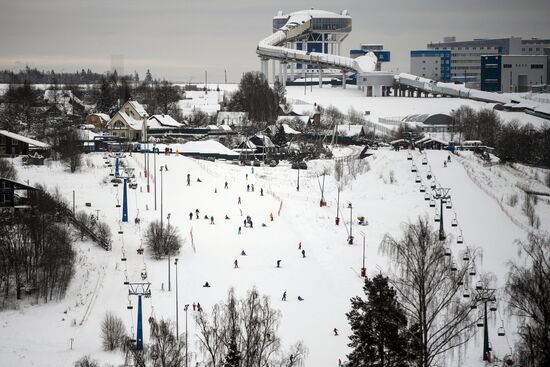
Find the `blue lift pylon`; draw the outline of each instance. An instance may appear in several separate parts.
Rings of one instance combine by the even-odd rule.
[[[127,195],[127,181],[128,181],[125,177],[123,185],[123,203],[122,218],[122,222],[128,222],[128,214]]]
[[[119,177],[119,158],[116,158],[115,165],[115,177]]]
[[[146,298],[151,298],[150,284],[149,282],[143,283],[129,283],[129,296],[134,295],[138,297],[138,310],[137,323],[136,346],[136,350],[143,350],[143,327],[142,323],[143,319],[142,314],[142,295]]]
[[[142,296],[138,294],[138,307],[137,326],[136,345],[136,349],[139,350],[143,350],[143,336],[142,315]]]

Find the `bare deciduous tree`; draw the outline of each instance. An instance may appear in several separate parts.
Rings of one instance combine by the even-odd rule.
[[[238,354],[242,366],[255,366],[259,367],[274,366],[300,366],[308,350],[300,343],[291,347],[290,353],[282,353],[281,348],[281,342],[277,334],[280,317],[280,312],[271,308],[269,300],[266,296],[260,296],[256,289],[249,291],[245,299],[237,300],[232,289],[228,293],[227,302],[215,305],[209,315],[204,311],[198,313],[195,318],[198,326],[198,333],[200,348],[211,367],[223,366],[229,353]]]
[[[523,318],[524,322],[518,331],[521,341],[519,348],[525,352],[526,358],[525,365],[531,367],[540,367],[550,365],[550,236],[531,233],[526,242],[519,242],[521,253],[527,257],[526,265],[511,263],[506,285],[506,292],[509,298],[509,306],[512,312]]]
[[[154,221],[148,226],[145,235],[145,244],[152,253],[153,258],[159,259],[167,255],[171,256],[177,254],[182,244],[182,241],[179,235],[177,228],[169,224],[167,225],[161,225],[159,221]]]
[[[124,342],[126,335],[126,331],[123,320],[119,317],[110,312],[107,312],[102,322],[101,327],[101,332],[103,348],[106,351],[112,351],[122,346]]]
[[[401,304],[412,324],[418,325],[419,332],[414,335],[418,349],[417,361],[419,367],[433,367],[446,352],[467,342],[475,332],[477,319],[471,307],[471,302],[478,302],[475,295],[471,294],[467,301],[463,301],[463,292],[468,290],[470,279],[468,272],[476,258],[476,252],[469,249],[468,256],[451,266],[451,258],[445,255],[445,248],[450,246],[449,241],[439,241],[438,232],[433,230],[427,218],[419,218],[418,223],[405,225],[402,239],[395,239],[387,234],[381,245],[382,252],[390,257],[395,265],[396,274],[391,281],[398,293]]]

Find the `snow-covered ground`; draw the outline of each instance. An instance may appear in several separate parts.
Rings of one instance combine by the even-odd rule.
[[[239,296],[254,286],[271,298],[272,305],[283,313],[279,332],[286,346],[302,339],[310,351],[305,366],[336,366],[339,358],[346,359],[349,330],[345,314],[350,308],[349,298],[362,293],[362,281],[358,274],[361,266],[363,233],[366,241],[366,262],[369,276],[388,269],[388,260],[379,254],[378,247],[386,232],[399,237],[404,222],[413,221],[420,215],[434,215],[414,179],[406,153],[380,149],[362,163],[362,171],[340,194],[340,227],[333,224],[336,213],[336,184],[332,175],[326,177],[325,190],[326,207],[319,207],[320,194],[318,173],[335,165],[332,161],[308,161],[309,170],[300,170],[300,191],[296,191],[297,171],[284,164],[274,167],[243,167],[224,162],[210,162],[175,156],[156,155],[157,168],[167,164],[168,170],[163,175],[163,212],[178,229],[185,242],[179,257],[179,331],[186,329],[183,305],[199,301],[205,310],[225,298],[229,287],[235,287]],[[123,317],[129,330],[135,332],[136,310],[127,310],[128,300],[125,273],[130,281],[141,281],[140,273],[146,269],[153,296],[144,300],[144,314],[175,320],[174,268],[172,264],[172,292],[167,291],[167,260],[156,261],[137,253],[145,226],[160,217],[160,175],[157,179],[157,207],[155,211],[153,184],[150,193],[146,192],[147,179],[143,177],[144,156],[138,153],[126,159],[128,165],[137,168],[138,190],[129,190],[129,223],[122,224],[123,234],[118,234],[121,214],[115,203],[122,198],[122,189],[103,182],[109,178],[102,153],[86,155],[86,167],[79,173],[71,174],[58,164],[39,167],[24,167],[16,160],[21,180],[45,184],[52,189],[57,187],[68,201],[76,190],[76,209],[97,214],[111,225],[114,239],[113,250],[107,252],[88,242],[77,242],[78,260],[75,277],[64,300],[43,305],[29,305],[0,313],[0,353],[3,366],[68,366],[86,353],[104,363],[119,364],[122,360],[121,354],[101,352],[100,323],[107,310]],[[543,190],[540,181],[544,172],[525,167],[485,167],[473,156],[465,154],[443,167],[446,151],[428,151],[428,165],[422,165],[420,153],[412,152],[423,179],[429,167],[442,185],[451,188],[453,208],[445,211],[447,232],[456,238],[462,228],[465,245],[455,245],[455,253],[467,245],[483,248],[483,263],[478,264],[478,272],[493,272],[499,287],[503,287],[508,261],[517,257],[516,239],[524,239],[530,228],[520,209],[522,200],[514,207],[507,204],[507,197],[517,191],[516,181]],[[490,336],[496,356],[504,356],[513,340],[515,320],[505,317],[505,303],[500,301],[498,315],[490,323]],[[463,360],[451,359],[450,365],[480,366],[482,337],[478,337],[469,344]],[[366,216],[369,226],[352,225],[356,245],[346,245],[350,219],[349,202],[353,203],[353,217]],[[549,201],[539,200],[536,208],[543,230],[550,231]],[[190,309],[188,319],[190,350],[197,351],[193,313]],[[237,229],[248,214],[253,218],[254,229],[244,228],[240,236]],[[505,319],[507,337],[498,337],[496,333],[501,318]],[[337,156],[355,154],[358,148],[338,149]],[[199,209],[201,219],[189,220],[189,213]],[[450,220],[456,213],[460,227],[450,227]],[[297,247],[300,241],[308,256],[303,259]],[[215,225],[201,218],[214,215]],[[192,179],[190,188],[185,183],[188,172]],[[277,259],[282,259],[282,269],[274,267]],[[246,184],[254,184],[255,192],[247,191]],[[232,268],[234,259],[239,259],[239,269]],[[145,321],[144,337],[148,341],[148,326]],[[134,217],[141,217],[141,225],[134,224]],[[285,290],[288,302],[279,301]],[[331,332],[334,327],[341,331],[338,337]],[[121,262],[123,250],[129,261]],[[201,287],[207,280],[212,288]],[[306,300],[298,303],[298,294]],[[230,189],[222,188],[227,180]],[[390,182],[391,171],[396,181]]]
[[[304,86],[287,86],[287,97],[297,111],[313,111],[313,104],[316,103],[326,107],[333,105],[345,113],[352,107],[357,111],[361,113],[368,111],[369,115],[365,117],[375,123],[381,118],[385,118],[418,114],[433,114],[440,113],[449,114],[463,105],[469,106],[476,110],[493,107],[493,105],[482,102],[467,99],[455,98],[423,98],[401,97],[366,97],[356,87],[349,85],[345,90],[328,86],[321,88],[317,86],[308,86],[304,91]],[[516,120],[523,124],[530,123],[537,127],[550,123],[548,120],[521,112],[496,111],[505,122]]]

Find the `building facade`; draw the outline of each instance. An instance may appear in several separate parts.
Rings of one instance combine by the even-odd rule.
[[[411,73],[414,75],[420,76],[438,81],[447,82],[451,81],[451,51],[447,50],[413,50],[410,55],[411,59]]]
[[[428,50],[443,51],[451,51],[451,81],[464,83],[469,87],[481,89],[481,56],[502,55],[539,55],[550,54],[550,39],[541,39],[535,38],[523,40],[521,37],[514,37],[494,39],[477,39],[466,41],[456,41],[456,37],[445,37],[444,42],[430,43],[427,46]],[[431,74],[435,73],[432,69]]]
[[[550,56],[542,55],[493,55],[489,56],[482,56],[481,61],[481,89],[485,91],[500,92],[525,92],[530,91],[533,86],[548,84],[549,80],[549,68]]]

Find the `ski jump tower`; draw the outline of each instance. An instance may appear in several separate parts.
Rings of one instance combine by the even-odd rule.
[[[374,71],[376,63],[376,57],[372,53],[353,59],[348,57],[340,56],[341,44],[352,30],[352,19],[346,10],[338,13],[314,9],[308,9],[286,14],[281,11],[273,18],[273,33],[258,43],[257,53],[261,61],[261,72],[268,78],[268,61],[273,59],[273,82],[279,75],[279,81],[285,86],[288,79],[292,81],[298,77],[314,76],[319,78],[319,85],[322,86],[323,74],[330,77],[342,73],[343,84],[345,88],[345,72],[352,72],[360,73]],[[279,61],[279,72],[277,73],[276,61]]]

